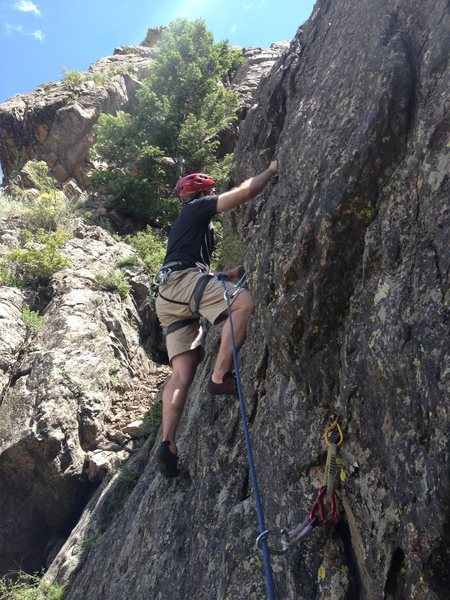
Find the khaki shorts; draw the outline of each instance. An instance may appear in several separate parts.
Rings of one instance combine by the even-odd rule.
[[[191,319],[195,320],[166,335],[166,344],[170,363],[175,355],[201,347],[201,355],[203,359],[204,334],[198,316],[193,314],[189,306],[197,281],[206,274],[196,268],[192,268],[171,273],[166,283],[159,286],[159,291],[156,303],[156,311],[162,327],[166,331],[168,327],[178,322]],[[217,320],[227,308],[227,302],[224,296],[223,283],[215,277],[211,276],[205,288],[200,301],[198,312],[211,323],[215,324]],[[242,291],[229,282],[224,282],[229,292],[230,301],[232,304],[238,294],[231,295],[237,291]],[[175,302],[167,301],[166,298]]]

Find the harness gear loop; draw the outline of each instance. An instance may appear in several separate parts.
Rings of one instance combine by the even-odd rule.
[[[158,287],[166,283],[169,276],[171,272],[170,268],[164,267],[162,267],[155,273],[152,279],[152,282],[154,286]]]
[[[192,265],[183,261],[173,261],[168,263],[167,263],[157,271],[153,277],[152,283],[157,287],[166,283],[171,273],[180,270],[186,269],[192,267]]]

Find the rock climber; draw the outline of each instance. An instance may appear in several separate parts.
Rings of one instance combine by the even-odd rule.
[[[168,478],[179,476],[179,469],[176,442],[176,433],[187,397],[188,390],[192,382],[198,365],[204,356],[202,327],[199,320],[201,315],[214,325],[224,322],[218,355],[207,386],[207,392],[212,396],[222,394],[237,395],[235,378],[232,372],[232,351],[230,322],[222,282],[209,272],[212,252],[214,248],[214,233],[212,218],[217,214],[229,211],[253,199],[278,171],[277,161],[272,161],[268,168],[229,191],[216,195],[214,188],[215,181],[209,176],[201,173],[193,173],[179,179],[175,188],[182,201],[182,207],[170,231],[164,264],[157,274],[158,292],[156,303],[157,314],[166,335],[167,350],[172,370],[163,391],[162,441],[156,452],[157,463],[162,474]],[[237,349],[241,347],[246,338],[247,324],[254,308],[250,292],[238,287],[238,293],[230,296],[232,316]],[[239,268],[228,272],[230,279],[239,277]],[[225,285],[235,293],[236,287],[228,280]]]

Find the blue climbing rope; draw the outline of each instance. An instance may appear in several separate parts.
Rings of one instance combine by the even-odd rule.
[[[241,416],[246,446],[251,479],[253,488],[259,525],[262,551],[263,551],[264,565],[267,595],[269,600],[275,600],[275,595],[273,578],[268,541],[266,536],[267,532],[257,478],[249,429],[247,415],[242,388],[238,359],[234,330],[232,318],[231,303],[224,279],[221,280],[224,288],[224,296],[227,302],[228,312],[231,334],[234,366],[235,370],[237,388],[239,399]]]

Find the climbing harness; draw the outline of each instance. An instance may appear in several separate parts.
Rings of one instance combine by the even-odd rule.
[[[153,284],[157,287],[166,283],[171,273],[181,270],[185,270],[191,268],[197,268],[202,271],[206,273],[207,271],[206,266],[200,263],[196,263],[194,264],[182,261],[174,261],[166,264],[157,271],[153,278]]]
[[[255,467],[252,447],[249,430],[247,415],[242,388],[237,352],[232,316],[230,297],[228,290],[225,284],[226,276],[219,276],[224,288],[224,297],[227,302],[232,344],[233,358],[240,409],[242,423],[247,452],[250,475],[254,492],[259,528],[261,533],[259,537],[266,531],[264,516]],[[270,552],[267,537],[261,541],[261,545],[263,553],[266,589],[269,600],[275,600],[275,594],[272,570],[270,560]],[[244,280],[245,275],[240,279]]]
[[[194,265],[180,261],[175,262],[170,262],[163,266],[153,277],[153,284],[158,290],[158,295],[164,300],[171,303],[186,306],[188,306],[194,318],[183,319],[172,324],[166,329],[165,334],[168,335],[188,325],[197,321],[200,317],[199,308],[202,296],[207,285],[211,280],[214,274],[206,272],[206,267],[199,262]],[[159,287],[166,283],[171,273],[176,271],[189,269],[190,268],[197,268],[205,274],[198,279],[188,303],[172,299],[163,295]],[[235,285],[235,290],[231,295],[233,298],[245,284],[246,280],[245,272]],[[226,271],[217,275],[219,279],[227,279],[230,271]]]
[[[200,316],[199,309],[200,302],[205,289],[210,280],[213,275],[207,272],[205,266],[200,263],[192,264],[180,261],[170,262],[160,268],[153,278],[153,284],[158,290],[158,295],[164,300],[173,304],[188,306],[192,314],[192,318],[182,319],[173,323],[166,328],[165,335],[168,335],[180,329],[198,321]],[[191,296],[189,302],[183,302],[169,298],[162,294],[159,288],[167,282],[171,273],[176,271],[189,269],[190,268],[196,268],[205,273],[198,279]]]
[[[158,295],[164,300],[171,303],[189,307],[192,317],[181,319],[169,325],[164,331],[164,335],[167,336],[185,327],[198,322],[200,318],[199,308],[202,296],[207,285],[211,280],[214,275],[206,271],[206,266],[200,263],[193,264],[181,261],[176,261],[168,263],[158,270],[153,279],[153,285],[156,287]],[[172,299],[166,296],[161,292],[160,287],[166,284],[171,273],[176,271],[189,269],[196,268],[205,273],[198,279],[188,303]],[[245,284],[246,280],[245,271],[242,276],[235,285],[235,290],[231,295],[232,297],[238,293]],[[231,271],[226,271],[217,275],[219,279],[227,279]]]
[[[269,546],[271,552],[275,554],[285,554],[291,546],[297,543],[309,535],[315,527],[321,527],[332,528],[339,519],[335,490],[337,448],[341,446],[344,438],[341,426],[337,417],[325,430],[324,439],[328,448],[323,485],[319,487],[316,498],[307,518],[290,531],[283,528],[272,530],[263,531],[257,539],[259,546],[270,537],[278,539],[278,544]]]

